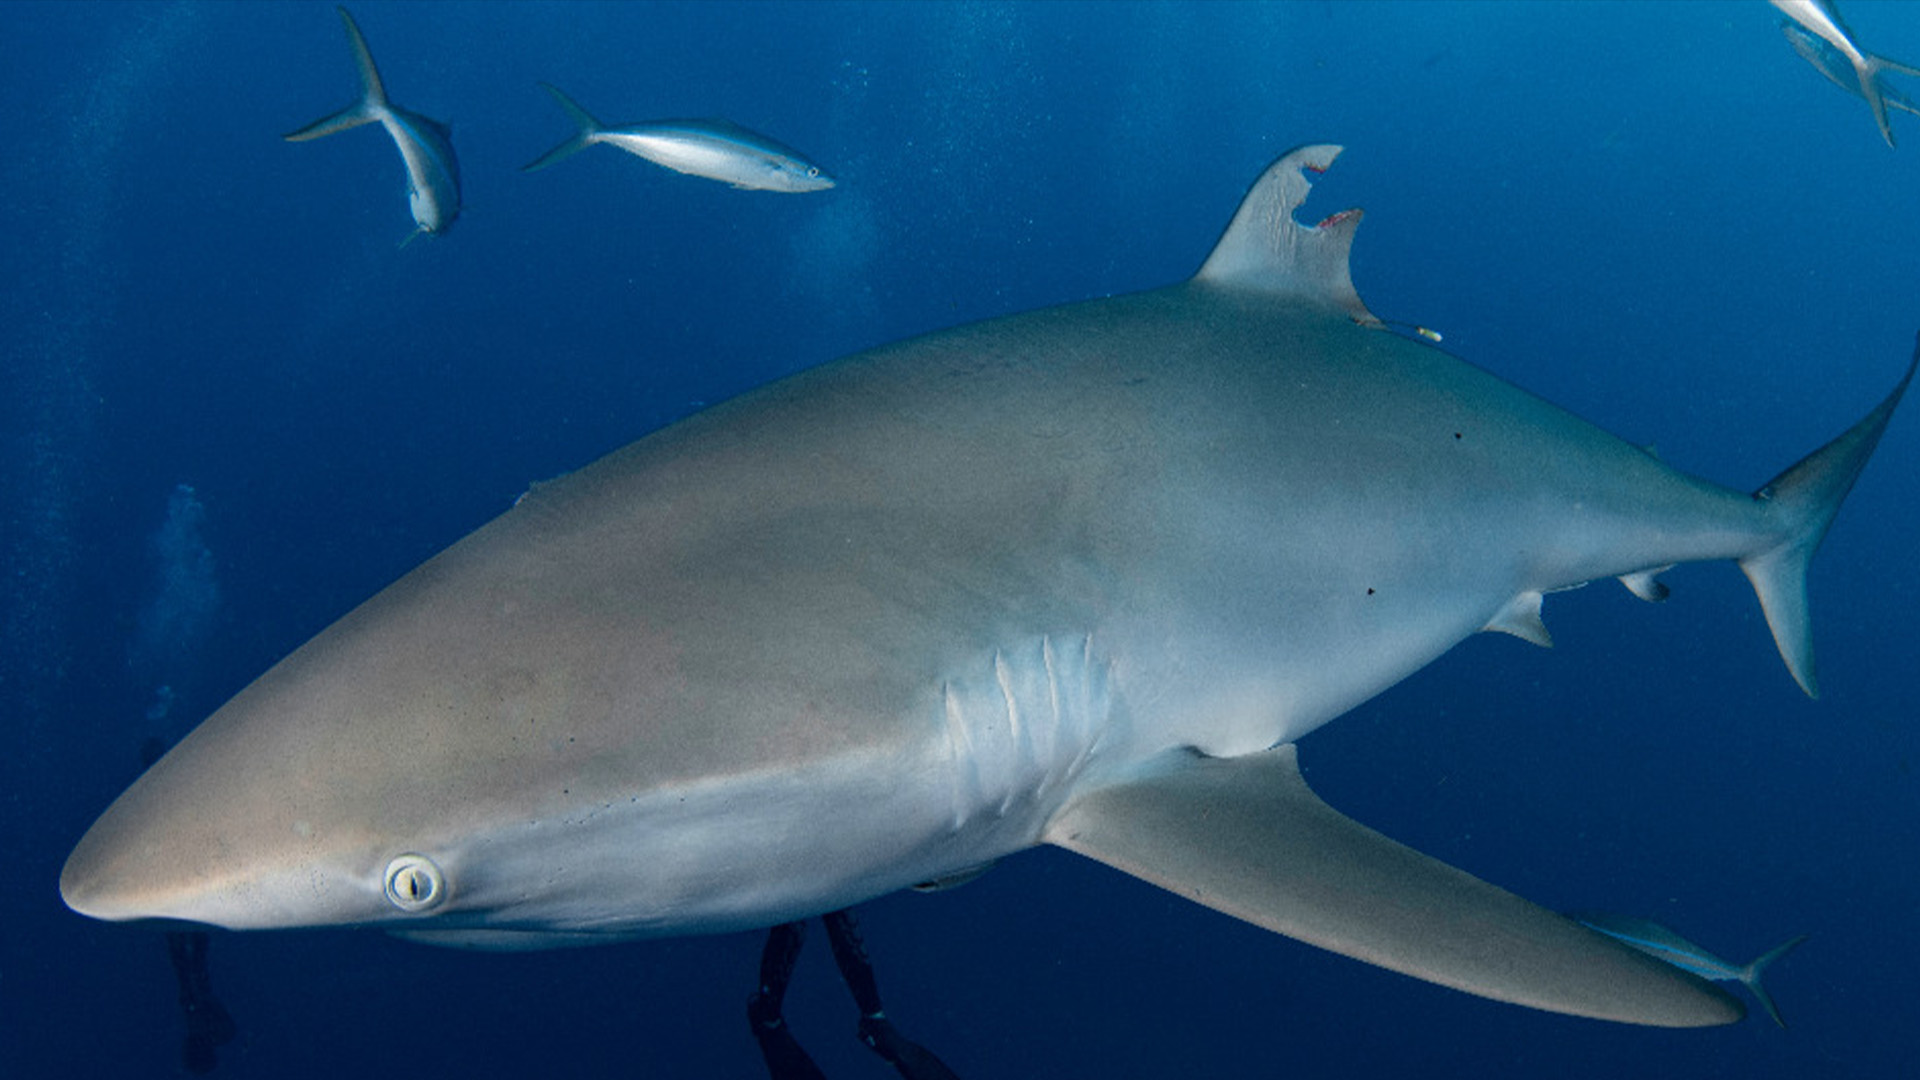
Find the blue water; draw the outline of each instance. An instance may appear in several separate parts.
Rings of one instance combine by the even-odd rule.
[[[979,317],[1161,284],[1191,273],[1263,165],[1298,142],[1338,141],[1350,149],[1316,188],[1308,216],[1364,205],[1353,276],[1375,312],[1444,330],[1448,347],[1712,479],[1751,488],[1856,419],[1892,384],[1920,326],[1920,118],[1894,114],[1905,149],[1882,144],[1864,107],[1796,58],[1765,4],[594,5],[354,4],[396,102],[454,125],[467,208],[449,235],[398,246],[410,229],[398,157],[376,128],[293,146],[277,137],[349,101],[356,85],[336,16],[319,4],[0,5],[0,191],[0,541],[7,587],[1,621],[0,1060],[8,1077],[175,1074],[181,1021],[159,939],[68,914],[54,886],[70,843],[138,770],[142,741],[172,738],[349,607],[505,507],[524,489],[741,389],[865,346]],[[1746,584],[1727,566],[1681,568],[1659,608],[1606,584],[1548,600],[1556,650],[1483,636],[1302,744],[1310,779],[1332,804],[1399,839],[1547,904],[1650,916],[1739,961],[1801,931],[1814,937],[1768,975],[1791,1031],[1757,1021],[1714,1031],[1657,1032],[1550,1016],[1442,990],[1265,934],[1058,851],[1031,852],[954,893],[883,898],[862,910],[893,1016],[967,1077],[1906,1076],[1919,1052],[1910,976],[1920,956],[1913,610],[1920,606],[1920,416],[1900,416],[1820,554],[1812,582],[1825,697],[1806,701],[1783,671]],[[760,1067],[741,1015],[760,947],[752,934],[550,954],[466,955],[334,931],[215,937],[214,981],[240,1026],[215,1075],[282,1079],[360,1075],[753,1077]],[[804,197],[734,191],[599,148],[535,176],[516,170],[567,132],[536,80],[554,81],[610,120],[722,115],[804,149],[842,181]],[[851,1039],[853,1014],[819,943],[803,960],[789,1013],[834,1078],[892,1075]],[[1848,20],[1870,48],[1920,59],[1920,10],[1853,2]]]

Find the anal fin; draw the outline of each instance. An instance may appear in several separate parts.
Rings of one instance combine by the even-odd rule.
[[[1542,647],[1551,648],[1553,641],[1542,617],[1543,595],[1540,591],[1531,590],[1516,595],[1498,614],[1483,627],[1484,631],[1503,632]]]
[[[1632,594],[1645,601],[1658,603],[1666,600],[1670,594],[1670,588],[1656,579],[1659,575],[1673,568],[1673,563],[1663,566],[1621,575],[1619,579]]]
[[[1556,1012],[1655,1026],[1684,1027],[1731,1023],[1745,1015],[1739,1002],[1702,980],[1627,948],[1558,914],[1406,847],[1343,816],[1313,794],[1299,773],[1295,750],[1289,745],[1241,758],[1217,759],[1186,753],[1150,775],[1091,791],[1068,805],[1050,824],[1043,838],[1237,918],[1335,952],[1469,993]]]

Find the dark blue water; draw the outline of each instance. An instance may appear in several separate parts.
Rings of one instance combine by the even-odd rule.
[[[141,1076],[178,1072],[179,1012],[158,938],[68,914],[54,886],[70,843],[138,770],[143,740],[174,737],[343,611],[548,478],[737,390],[870,344],[982,316],[1166,283],[1192,272],[1260,168],[1295,143],[1347,145],[1307,212],[1366,206],[1353,275],[1375,312],[1443,329],[1448,347],[1712,479],[1751,488],[1855,419],[1894,381],[1920,323],[1920,120],[1894,115],[1908,148],[1883,146],[1864,108],[1793,56],[1765,4],[638,5],[355,4],[395,101],[454,125],[468,207],[450,235],[411,242],[398,156],[376,128],[296,146],[277,137],[350,100],[356,86],[336,16],[324,4],[1,5],[0,501],[6,587],[1,649],[0,1059],[8,1076]],[[1482,637],[1302,744],[1310,780],[1355,818],[1546,904],[1649,915],[1740,961],[1800,931],[1814,936],[1768,980],[1793,1030],[1755,1022],[1708,1032],[1655,1032],[1532,1013],[1428,986],[1262,933],[1059,851],[1031,852],[958,892],[875,901],[864,920],[895,1018],[967,1076],[1891,1076],[1911,1070],[1920,806],[1915,676],[1920,418],[1900,417],[1827,542],[1812,581],[1825,697],[1806,701],[1783,671],[1746,585],[1728,566],[1682,568],[1666,606],[1643,605],[1610,583],[1549,600],[1556,650]],[[741,1016],[760,946],[753,935],[548,954],[468,956],[341,932],[215,937],[215,980],[241,1027],[217,1076],[752,1076],[760,1068]],[[537,176],[516,170],[567,132],[536,80],[555,81],[609,119],[722,115],[801,147],[842,179],[835,191],[798,197],[734,191],[599,148]],[[820,947],[803,961],[791,1013],[831,1076],[891,1075],[854,1043],[846,1000]],[[1898,58],[1920,58],[1920,13],[1859,2],[1846,10],[1863,41]]]

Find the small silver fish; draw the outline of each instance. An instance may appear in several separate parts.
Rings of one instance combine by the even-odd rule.
[[[461,210],[459,171],[448,126],[390,102],[365,39],[350,14],[343,7],[337,9],[344,24],[363,84],[362,98],[352,105],[284,136],[288,142],[307,141],[374,122],[382,124],[399,149],[407,171],[410,208],[418,233],[439,234],[447,231]]]
[[[1733,964],[1682,937],[1662,924],[1647,919],[1601,912],[1570,913],[1569,917],[1598,932],[1681,969],[1709,980],[1740,982],[1751,993],[1778,1026],[1786,1026],[1772,999],[1761,983],[1761,976],[1766,967],[1806,940],[1808,935],[1799,935],[1769,950],[1746,965]]]
[[[1866,100],[1881,134],[1890,147],[1896,144],[1887,116],[1890,99],[1880,77],[1885,70],[1920,76],[1920,69],[1862,50],[1831,4],[1824,0],[1771,0],[1772,5],[1810,34],[1831,47],[1831,55],[1820,49],[1810,52],[1806,44],[1789,29],[1786,36],[1798,52],[1831,80]]]
[[[607,127],[555,86],[541,83],[577,125],[575,134],[522,169],[529,172],[544,168],[596,143],[607,143],[674,171],[727,183],[733,188],[796,193],[823,190],[835,186],[834,178],[789,146],[724,120],[671,120]]]
[[[1861,96],[1857,79],[1846,56],[1823,39],[1791,21],[1783,21],[1780,28],[1789,43],[1799,55],[1837,86],[1856,96]],[[1881,82],[1880,89],[1885,105],[1889,108],[1920,114],[1920,107],[1894,86]]]

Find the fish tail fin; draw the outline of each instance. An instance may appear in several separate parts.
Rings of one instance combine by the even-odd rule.
[[[567,158],[590,145],[604,128],[596,118],[562,91],[550,84],[542,82],[540,86],[546,90],[566,112],[576,127],[576,133],[532,162],[522,167],[523,172],[537,171]]]
[[[362,98],[352,105],[284,136],[285,141],[308,141],[380,120],[390,108],[382,80],[367,44],[351,15],[343,7],[337,9],[342,19],[362,82]]]
[[[1873,55],[1872,58],[1882,69],[1910,76],[1920,76],[1920,68],[1887,58],[1883,56]]]
[[[1782,1028],[1787,1027],[1775,1004],[1762,984],[1762,974],[1769,965],[1807,940],[1808,935],[1799,935],[1773,948],[1744,967],[1740,974],[1740,980],[1752,994],[1775,1023]]]
[[[1753,585],[1778,648],[1793,677],[1809,696],[1818,697],[1806,588],[1807,567],[1849,491],[1872,454],[1920,362],[1919,341],[1914,356],[1900,382],[1871,412],[1834,440],[1809,455],[1753,494],[1778,524],[1772,532],[1777,542],[1738,559],[1738,564]]]
[[[338,11],[343,22],[363,85],[363,99],[365,104],[382,108],[388,107],[388,101],[382,80],[370,50],[365,39],[351,15],[344,7],[338,7]]]
[[[1881,72],[1890,70],[1914,73],[1914,69],[1868,52],[1864,57],[1864,63],[1857,67],[1862,97],[1867,101],[1876,124],[1889,147],[1897,146],[1888,117],[1888,101],[1879,77]]]

